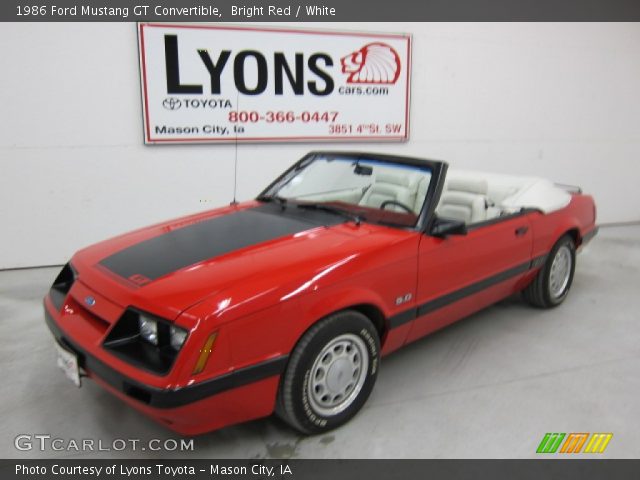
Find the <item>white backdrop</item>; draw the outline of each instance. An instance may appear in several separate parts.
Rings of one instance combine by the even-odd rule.
[[[444,159],[457,167],[546,176],[560,182],[578,184],[597,198],[600,222],[638,220],[640,160],[640,24],[522,24],[496,23],[350,24],[311,24],[315,28],[405,32],[413,34],[413,61],[410,141],[403,144],[293,144],[243,145],[239,146],[238,199],[250,199],[271,179],[308,150],[322,148],[374,150]],[[0,81],[0,223],[2,227],[0,268],[63,263],[77,248],[135,227],[228,203],[232,199],[234,147],[217,145],[143,146],[136,31],[134,24],[33,24],[4,24],[0,30],[2,73]]]

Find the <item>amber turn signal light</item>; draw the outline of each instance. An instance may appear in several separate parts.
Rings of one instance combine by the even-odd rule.
[[[213,348],[218,332],[213,332],[207,339],[204,344],[202,349],[200,350],[200,354],[198,360],[192,373],[193,375],[198,374],[202,372],[206,366],[208,360]]]

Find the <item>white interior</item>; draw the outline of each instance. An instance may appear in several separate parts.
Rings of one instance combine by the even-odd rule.
[[[563,208],[570,202],[571,196],[568,191],[548,180],[536,177],[504,175],[491,173],[450,169],[447,174],[444,189],[435,212],[442,217],[455,219],[470,224],[484,221],[517,212],[524,208],[532,208],[547,213]]]
[[[402,213],[410,210],[418,214],[422,208],[431,177],[431,171],[399,165],[375,163],[371,175],[355,175],[352,161],[333,162],[315,161],[279,190],[278,195],[288,198],[324,202],[342,202],[374,208],[381,208],[385,201],[397,202],[407,207],[403,208],[393,204],[385,205],[385,209]],[[370,165],[366,160],[362,160],[361,165]]]
[[[517,176],[465,170],[448,169],[443,190],[436,212],[441,217],[462,221],[470,225],[518,212],[526,207],[547,213],[563,208],[570,202],[571,195],[565,188],[546,179],[530,176]],[[280,190],[279,195],[298,199],[325,202],[338,201],[380,209],[385,202],[397,202],[411,209],[416,215],[420,213],[431,178],[428,172],[390,166],[375,165],[372,176],[354,176],[352,164],[348,162],[334,162],[330,164],[316,162]],[[391,204],[384,207],[399,213],[407,210]]]
[[[380,208],[385,201],[391,201],[398,202],[410,208],[417,213],[423,205],[424,198],[417,198],[418,185],[423,181],[428,183],[430,175],[425,176],[415,172],[408,172],[400,170],[391,172],[381,172],[376,175],[375,180],[365,193],[358,204],[373,208]],[[401,211],[396,206],[393,210]]]

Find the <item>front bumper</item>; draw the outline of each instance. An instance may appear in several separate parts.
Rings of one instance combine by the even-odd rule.
[[[180,433],[189,435],[201,433],[232,424],[268,415],[273,411],[279,378],[287,362],[287,356],[281,356],[207,380],[178,388],[168,388],[164,389],[148,385],[122,373],[90,353],[61,329],[55,318],[57,314],[50,303],[45,299],[45,320],[56,341],[65,348],[74,352],[78,357],[79,366],[90,377],[135,408]]]

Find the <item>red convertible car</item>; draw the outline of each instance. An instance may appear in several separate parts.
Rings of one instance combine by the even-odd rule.
[[[382,356],[518,291],[535,307],[552,308],[564,301],[572,284],[577,250],[596,234],[594,199],[578,190],[538,178],[449,170],[445,162],[367,153],[314,151],[298,161],[254,200],[200,213],[125,234],[79,251],[59,273],[44,301],[46,320],[58,346],[58,364],[78,387],[85,375],[143,413],[181,434],[192,435],[276,413],[294,428],[306,434],[324,432],[347,422],[364,405],[376,381]]]

